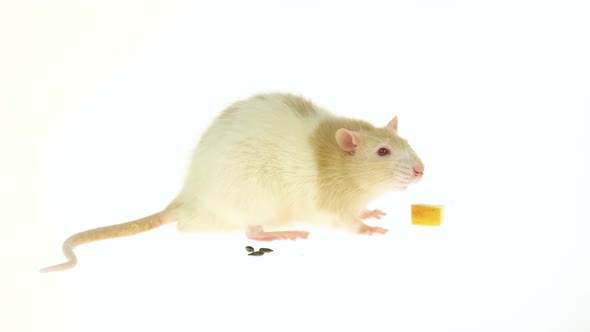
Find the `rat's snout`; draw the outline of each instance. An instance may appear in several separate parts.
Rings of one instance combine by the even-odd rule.
[[[415,165],[413,169],[413,175],[416,177],[421,177],[424,173],[424,165],[422,163],[418,163],[420,164]]]

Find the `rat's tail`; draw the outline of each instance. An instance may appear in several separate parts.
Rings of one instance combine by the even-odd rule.
[[[169,207],[165,210],[157,213],[134,221],[82,231],[71,236],[65,240],[62,246],[63,253],[67,260],[66,262],[41,269],[38,271],[43,273],[61,271],[70,269],[76,266],[77,260],[74,250],[77,246],[87,243],[107,239],[129,236],[150,230],[174,221],[173,214]]]

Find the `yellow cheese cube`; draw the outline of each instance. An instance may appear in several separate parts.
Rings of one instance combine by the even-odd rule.
[[[411,214],[412,224],[416,225],[429,226],[441,226],[442,214],[443,206],[439,205],[413,204],[411,207]]]

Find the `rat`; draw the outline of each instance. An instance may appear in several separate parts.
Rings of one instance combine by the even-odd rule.
[[[297,223],[326,227],[364,234],[385,234],[388,230],[384,228],[365,224],[363,218],[380,218],[386,214],[380,210],[367,210],[366,205],[386,192],[403,190],[423,178],[424,164],[405,139],[398,135],[398,120],[397,115],[383,127],[377,127],[365,121],[336,115],[302,96],[279,92],[258,94],[235,102],[220,113],[203,133],[194,151],[184,183],[175,199],[161,211],[137,220],[83,231],[71,236],[64,241],[62,250],[67,262],[44,268],[40,272],[52,272],[73,268],[78,262],[73,248],[89,242],[138,234],[175,221],[178,232],[244,232],[248,239],[262,241],[306,239],[310,232],[287,229]]]

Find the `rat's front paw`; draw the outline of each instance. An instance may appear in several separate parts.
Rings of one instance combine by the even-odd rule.
[[[362,212],[361,211],[360,217],[361,219],[374,218],[379,219],[384,216],[386,215],[386,213],[380,210],[376,209],[377,210],[366,210]]]
[[[384,228],[380,227],[376,227],[365,225],[364,225],[356,231],[358,232],[356,233],[361,234],[372,235],[377,233],[378,234],[384,234],[388,232],[388,230]]]

